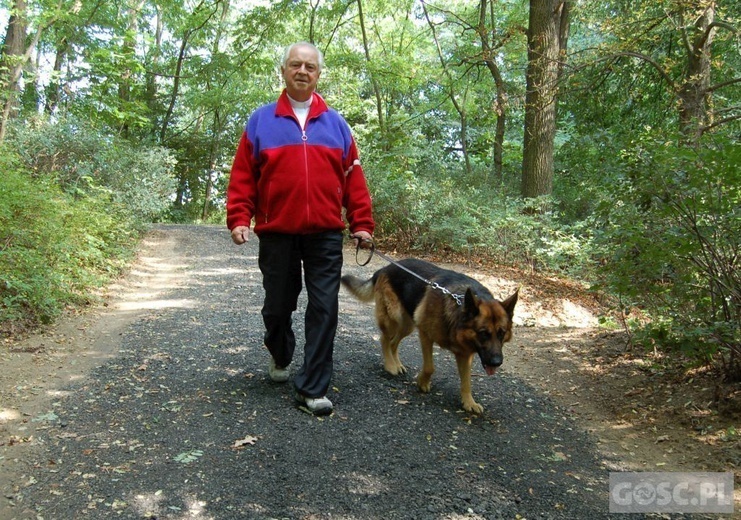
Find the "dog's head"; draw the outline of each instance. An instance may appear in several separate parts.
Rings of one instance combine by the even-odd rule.
[[[503,355],[502,350],[503,344],[510,340],[512,335],[512,323],[515,306],[518,300],[519,289],[502,302],[495,300],[485,300],[480,298],[469,288],[466,292],[463,305],[463,326],[458,333],[460,342],[466,344],[478,353],[484,369],[488,375],[493,375],[503,361]]]

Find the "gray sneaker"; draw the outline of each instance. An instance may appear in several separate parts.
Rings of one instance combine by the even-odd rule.
[[[269,376],[273,382],[280,383],[285,383],[289,378],[289,370],[286,368],[282,368],[277,366],[273,358],[271,357],[269,364],[268,370]]]
[[[320,416],[332,414],[333,409],[333,404],[329,399],[325,397],[313,398],[307,397],[297,393],[296,396],[296,401],[301,405],[300,407],[315,415]]]

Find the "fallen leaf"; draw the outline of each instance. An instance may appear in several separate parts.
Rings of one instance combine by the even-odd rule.
[[[254,436],[248,435],[242,439],[236,440],[233,445],[232,447],[234,448],[238,448],[243,447],[246,445],[254,445],[258,438]]]
[[[187,452],[183,452],[177,455],[174,460],[180,463],[187,464],[196,460],[203,455],[203,451],[199,450],[192,450]]]

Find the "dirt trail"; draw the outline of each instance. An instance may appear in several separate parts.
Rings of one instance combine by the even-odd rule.
[[[593,313],[578,298],[563,298],[527,282],[522,286],[514,339],[505,352],[505,365],[496,378],[475,377],[474,394],[487,409],[480,418],[459,411],[453,359],[440,352],[431,395],[418,394],[411,378],[421,363],[415,335],[402,343],[402,357],[412,369],[409,377],[393,379],[382,371],[371,309],[342,295],[332,398],[338,410],[325,421],[304,415],[293,407],[289,388],[267,382],[259,316],[262,290],[255,260],[256,243],[238,250],[221,227],[159,226],[147,235],[130,275],[107,289],[106,305],[79,316],[69,316],[49,331],[0,348],[0,518],[188,518],[517,518],[606,518],[606,477],[610,470],[673,471],[736,471],[741,460],[736,416],[720,414],[710,406],[714,394],[706,375],[668,374],[654,360],[625,350],[623,337],[599,330]],[[505,296],[522,282],[450,265],[477,278],[499,296]],[[346,270],[369,276],[383,261],[359,268],[348,250]]]

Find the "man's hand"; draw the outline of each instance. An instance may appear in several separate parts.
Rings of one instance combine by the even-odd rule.
[[[372,242],[372,238],[371,234],[366,231],[359,231],[352,234],[351,237],[352,239],[353,237],[355,246],[358,247],[358,243],[360,248],[367,249],[371,247]]]
[[[247,226],[238,226],[231,230],[231,237],[234,243],[239,245],[243,244],[247,242],[249,238],[249,232],[250,228]]]

